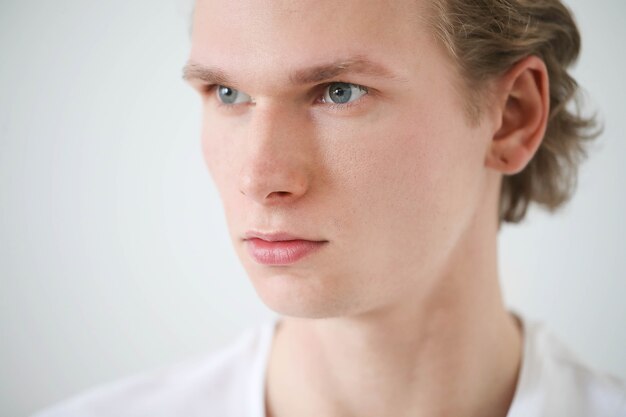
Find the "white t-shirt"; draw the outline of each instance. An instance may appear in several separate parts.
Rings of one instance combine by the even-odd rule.
[[[264,417],[264,383],[266,366],[275,328],[278,318],[273,318],[257,327],[249,328],[229,345],[202,358],[190,360],[158,370],[130,377],[93,389],[38,413],[35,417]],[[521,320],[524,329],[522,366],[512,405],[506,417],[626,417],[626,384],[613,377],[593,370],[583,364],[542,325],[516,314]]]

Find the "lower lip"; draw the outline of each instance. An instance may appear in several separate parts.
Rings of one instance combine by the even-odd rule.
[[[265,265],[287,265],[295,263],[310,254],[318,250],[327,242],[321,241],[296,240],[280,241],[275,241],[271,242],[256,238],[246,240],[246,244],[248,251],[251,256],[257,263]]]

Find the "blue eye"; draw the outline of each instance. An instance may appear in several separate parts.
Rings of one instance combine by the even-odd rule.
[[[358,99],[368,92],[366,88],[358,85],[340,82],[334,82],[327,85],[323,100],[326,103],[345,104]]]
[[[248,95],[235,89],[226,86],[218,85],[216,90],[218,98],[221,102],[228,105],[232,104],[236,104],[243,103],[251,101],[251,97]]]

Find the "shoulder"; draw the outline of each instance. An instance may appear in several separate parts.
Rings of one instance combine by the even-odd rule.
[[[508,417],[531,416],[566,415],[572,417],[589,417],[593,416],[626,417],[626,384],[614,376],[593,368],[578,357],[566,346],[543,324],[532,320],[523,319],[525,338],[521,371],[516,394]]]
[[[231,416],[241,416],[249,414],[247,409],[256,398],[263,373],[266,352],[275,320],[270,320],[258,326],[248,328],[229,344],[204,356],[191,359],[155,370],[127,377],[120,380],[90,389],[37,413],[32,417],[131,417],[148,416],[155,417],[181,415],[188,417],[212,415]]]

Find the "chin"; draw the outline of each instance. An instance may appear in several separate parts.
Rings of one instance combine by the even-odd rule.
[[[353,314],[355,295],[345,294],[331,277],[311,276],[282,271],[259,274],[249,270],[249,276],[257,294],[264,304],[273,311],[283,316],[314,319],[338,317]],[[328,285],[332,281],[336,285]]]

